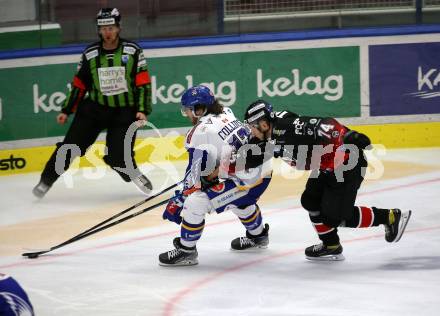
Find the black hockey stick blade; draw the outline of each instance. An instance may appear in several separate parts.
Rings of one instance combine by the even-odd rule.
[[[30,259],[35,259],[42,255],[62,247],[77,241],[111,227],[142,214],[151,210],[159,206],[166,204],[170,200],[166,199],[153,205],[143,209],[130,215],[124,217],[116,221],[100,227],[94,230],[79,235],[74,239],[72,238],[62,243],[45,250],[24,253],[21,255]]]
[[[26,252],[21,255],[24,257],[28,257],[30,259],[35,259],[39,257],[40,255],[44,254],[53,250],[51,247],[50,249],[34,251],[30,252]]]
[[[157,197],[179,185],[182,182],[178,182],[173,184],[157,193],[141,201],[122,211],[86,230],[77,235],[74,236],[62,243],[51,248],[46,250],[27,252],[22,254],[22,256],[27,257],[32,259],[36,258],[40,255],[51,251],[75,241],[80,237],[90,232],[95,230],[105,224],[136,208],[141,205]]]
[[[51,251],[51,249],[47,249],[49,250],[43,250],[41,251],[31,252],[24,253],[21,255],[30,259],[35,259],[39,257],[41,255]]]
[[[139,202],[120,212],[103,221],[84,231],[79,234],[74,236],[65,242],[70,241],[72,241],[84,234],[88,234],[87,233],[96,229],[103,225],[108,223],[113,220],[125,214],[130,211],[151,200],[157,197],[179,185],[182,182],[178,182],[174,184],[173,184],[157,193]]]
[[[26,257],[30,259],[34,259],[39,257],[41,255],[52,251],[70,243],[74,241],[70,239],[62,243],[52,247],[48,249],[41,249],[28,252],[22,254],[23,257]]]

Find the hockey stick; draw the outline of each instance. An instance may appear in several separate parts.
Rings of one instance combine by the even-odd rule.
[[[63,241],[63,245],[73,242],[77,239],[83,235],[88,233],[101,226],[134,209],[143,204],[159,196],[177,186],[181,183],[181,181],[176,183],[149,197],[143,200],[113,216],[105,220],[86,230],[77,235],[74,236],[64,242]],[[39,253],[45,253],[46,251],[47,250],[43,250],[39,251],[36,251],[30,252],[23,254],[24,257],[26,254]]]
[[[153,199],[159,196],[177,186],[182,182],[178,182],[176,183],[149,197],[143,200],[113,216],[101,222],[81,233],[71,238],[69,241],[79,237],[82,235],[87,233],[119,217],[124,214]]]
[[[167,199],[153,205],[136,212],[130,215],[124,217],[116,221],[100,227],[94,230],[90,230],[86,233],[79,234],[74,238],[72,238],[64,242],[45,250],[23,253],[22,256],[27,257],[31,259],[34,259],[41,255],[62,247],[75,242],[106,229],[121,223],[151,210],[164,204],[168,203],[169,199]]]
[[[79,234],[72,237],[68,240],[64,242],[66,243],[68,242],[72,242],[76,239],[80,237],[84,234],[86,234],[107,223],[115,219],[145,203],[159,196],[177,186],[182,182],[178,182],[176,183],[149,197],[124,210],[117,214],[116,214],[109,218],[84,231]]]

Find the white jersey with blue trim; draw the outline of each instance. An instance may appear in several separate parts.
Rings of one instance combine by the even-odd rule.
[[[204,145],[208,143],[213,145],[213,148],[221,149],[226,144],[228,144],[227,140],[231,134],[232,134],[239,128],[245,127],[242,122],[238,121],[231,109],[225,107],[222,114],[217,115],[209,114],[200,118],[198,122],[186,135],[185,146],[186,149],[195,148]]]
[[[185,141],[185,147],[189,154],[189,160],[184,179],[184,190],[195,186],[200,188],[200,176],[209,176],[219,165],[222,157],[229,157],[234,149],[234,142],[238,147],[247,142],[247,133],[244,126],[235,116],[231,109],[225,107],[222,113],[218,115],[210,114],[201,117],[196,125],[187,133]]]
[[[218,168],[225,161],[229,162],[233,153],[237,151],[240,147],[248,142],[250,133],[247,127],[237,119],[230,108],[225,107],[223,113],[217,115],[209,114],[200,118],[198,123],[187,133],[185,141],[185,147],[189,154],[189,160],[184,179],[184,189],[200,186],[200,176],[208,176]],[[262,179],[259,172],[257,177],[249,177],[247,173],[243,177],[232,174],[222,173],[221,178],[232,178],[238,185],[247,186],[251,186]]]
[[[5,316],[15,316],[20,315],[33,316],[34,314],[33,308],[29,298],[22,287],[18,283],[15,279],[9,276],[0,273],[0,315]]]

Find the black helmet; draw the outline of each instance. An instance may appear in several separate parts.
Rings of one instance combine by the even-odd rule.
[[[244,120],[245,118],[245,123],[250,124],[257,124],[259,120],[264,119],[265,119],[269,122],[271,122],[274,117],[273,106],[269,103],[263,100],[258,100],[250,104],[246,110]]]
[[[97,27],[109,25],[115,25],[120,26],[121,16],[117,8],[102,8],[98,13],[96,19],[96,21]]]

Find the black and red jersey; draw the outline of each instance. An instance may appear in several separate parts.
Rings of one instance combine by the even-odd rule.
[[[316,169],[327,170],[332,170],[345,161],[348,157],[343,146],[344,135],[349,129],[333,118],[325,117],[301,116],[295,113],[286,111],[276,112],[273,123],[271,142],[274,146],[274,156],[279,157],[291,165],[304,170]]]

